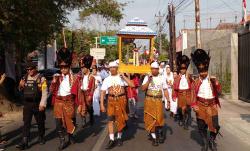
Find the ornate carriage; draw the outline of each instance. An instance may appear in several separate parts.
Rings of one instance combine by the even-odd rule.
[[[155,32],[147,26],[146,22],[138,18],[134,18],[126,24],[125,28],[118,31],[117,36],[118,36],[118,40],[119,62],[119,70],[120,72],[129,73],[146,73],[150,72],[150,63],[154,58],[154,54],[155,50],[154,45],[154,39],[156,35],[156,32]],[[141,44],[140,48],[136,45]],[[142,41],[142,43],[139,42]]]

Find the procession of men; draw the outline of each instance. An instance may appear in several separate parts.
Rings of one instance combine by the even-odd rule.
[[[45,136],[45,110],[47,103],[48,92],[52,93],[52,103],[56,129],[59,140],[58,145],[56,150],[62,151],[70,145],[75,144],[77,137],[74,135],[78,125],[76,119],[78,115],[82,118],[89,117],[91,126],[95,125],[95,117],[100,116],[100,112],[106,113],[107,118],[107,122],[109,141],[105,148],[108,149],[123,145],[123,136],[126,135],[126,129],[131,127],[128,124],[129,118],[138,119],[138,113],[136,104],[138,100],[138,87],[145,92],[143,117],[146,132],[153,146],[158,146],[168,141],[166,140],[165,127],[166,123],[164,114],[165,110],[170,111],[170,116],[188,133],[189,127],[192,123],[192,109],[196,115],[198,129],[202,143],[201,147],[201,151],[217,151],[216,137],[219,133],[220,127],[218,117],[218,108],[220,105],[218,97],[221,92],[221,87],[216,78],[208,74],[210,58],[209,54],[204,50],[198,49],[191,55],[191,59],[184,55],[177,57],[178,71],[171,72],[170,66],[153,60],[150,64],[150,73],[142,75],[137,75],[119,72],[119,61],[110,61],[107,69],[101,72],[106,72],[107,76],[103,78],[98,70],[97,65],[92,65],[94,58],[90,55],[86,55],[80,58],[79,65],[81,69],[79,73],[75,74],[71,71],[72,56],[68,49],[63,48],[58,52],[57,61],[60,72],[55,74],[48,88],[47,81],[43,75],[38,73],[35,64],[31,62],[26,65],[27,74],[21,80],[19,86],[19,90],[23,92],[24,98],[23,119],[24,123],[22,136],[22,140],[16,147],[21,150],[25,150],[29,148],[29,141],[32,116],[34,116],[38,125],[39,134],[38,139],[40,145],[45,145],[46,141]],[[191,61],[194,63],[198,70],[199,75],[195,78],[188,73],[188,67]]]

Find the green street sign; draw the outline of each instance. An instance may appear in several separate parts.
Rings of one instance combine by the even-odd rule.
[[[100,39],[100,44],[103,45],[117,45],[117,37],[113,36],[101,36]]]

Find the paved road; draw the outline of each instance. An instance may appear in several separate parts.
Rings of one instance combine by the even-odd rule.
[[[165,113],[166,121],[166,126],[165,126],[167,134],[166,133],[167,138],[164,144],[157,147],[153,147],[148,139],[146,131],[144,130],[143,117],[143,94],[140,94],[140,100],[138,110],[140,118],[136,120],[132,119],[128,120],[128,128],[123,135],[124,143],[122,147],[117,147],[111,150],[114,151],[142,151],[140,150],[149,151],[200,151],[200,137],[198,133],[196,123],[194,119],[191,127],[189,130],[185,130],[177,124],[174,120],[170,118],[168,112]],[[105,151],[104,147],[108,141],[107,129],[105,123],[106,123],[105,116],[103,116],[96,119],[97,121],[95,126],[91,127],[87,125],[84,129],[80,125],[81,121],[82,120],[78,119],[78,127],[76,137],[77,135],[77,143],[66,148],[65,151]],[[54,120],[50,110],[47,114],[46,129],[47,127],[46,136],[47,141],[45,145],[41,146],[37,144],[35,138],[31,143],[31,148],[27,151],[56,151],[57,146],[59,141],[56,134]],[[223,124],[221,132],[223,136],[218,138],[218,151],[249,151],[249,147],[234,135],[223,128]],[[20,128],[7,134],[8,138],[11,138],[7,147],[7,151],[18,151],[15,148],[15,144],[21,140],[20,136],[21,130]],[[34,138],[36,133],[36,128],[34,125],[31,132],[31,137]]]

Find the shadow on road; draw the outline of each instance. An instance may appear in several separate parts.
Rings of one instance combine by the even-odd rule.
[[[78,129],[75,136],[76,136],[76,143],[83,143],[85,139],[89,138],[90,136],[94,136],[92,137],[99,135],[102,130],[103,130],[106,125],[106,119],[105,115],[102,114],[102,115],[98,117],[99,116],[95,116],[95,122],[93,126],[91,126],[89,122],[85,124],[87,125],[83,127],[78,126],[80,127],[76,128]]]

